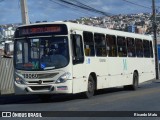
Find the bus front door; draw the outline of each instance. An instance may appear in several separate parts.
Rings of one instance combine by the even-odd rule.
[[[85,70],[84,57],[83,46],[82,37],[80,31],[78,31],[80,32],[76,31],[76,34],[71,34],[72,46],[72,57],[73,69],[73,73],[72,71],[73,75],[73,93],[77,93],[85,91],[87,88],[87,83],[85,82],[88,82],[84,79],[86,79],[85,76]]]

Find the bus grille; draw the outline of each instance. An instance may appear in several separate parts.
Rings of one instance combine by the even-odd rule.
[[[43,74],[38,74],[38,79],[39,79],[52,78],[56,76],[56,75],[60,73],[45,73]]]
[[[38,90],[50,90],[51,87],[49,86],[30,86],[31,89],[35,91]]]
[[[45,83],[54,83],[56,81],[52,80],[42,80],[44,84]],[[32,84],[39,84],[39,81],[27,81],[27,83]]]

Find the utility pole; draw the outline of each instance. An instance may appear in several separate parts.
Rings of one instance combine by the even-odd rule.
[[[21,10],[22,20],[22,24],[29,24],[28,10],[27,4],[27,0],[20,0],[21,4]]]
[[[157,43],[157,31],[156,18],[156,13],[155,4],[155,0],[152,0],[152,4],[153,14],[152,12],[153,16],[152,14],[153,20],[152,26],[153,30],[154,43],[155,53],[155,63],[156,75],[156,79],[159,79],[159,69],[158,56]]]

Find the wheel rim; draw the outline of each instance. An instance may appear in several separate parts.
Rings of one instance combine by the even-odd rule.
[[[89,93],[93,93],[94,89],[93,83],[90,79],[89,81],[88,84],[88,91]]]
[[[137,87],[138,85],[138,77],[135,73],[134,78],[134,86]]]

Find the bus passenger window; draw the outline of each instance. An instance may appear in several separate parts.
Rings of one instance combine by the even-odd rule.
[[[103,56],[103,57],[107,56],[106,43],[105,35],[96,33],[94,35],[95,44],[96,52],[97,57],[98,56]]]
[[[117,55],[117,50],[116,37],[113,35],[106,35],[106,39],[107,43],[108,47],[107,45],[108,56],[111,57],[116,57]]]
[[[149,58],[150,56],[150,48],[149,41],[145,40],[143,40],[143,45],[144,57],[145,57]]]
[[[83,35],[84,43],[85,55],[88,56],[95,56],[94,44],[93,37],[93,33],[89,32],[85,32],[84,30]]]
[[[117,37],[118,53],[119,57],[126,57],[127,56],[126,43],[126,39],[123,37]]]
[[[143,57],[143,43],[141,39],[135,39],[136,51],[137,58],[138,57]]]
[[[89,45],[85,45],[85,55],[88,56],[90,55],[90,50]]]
[[[134,38],[126,38],[127,42],[127,45],[128,57],[135,57],[136,56],[135,51],[135,45]]]

